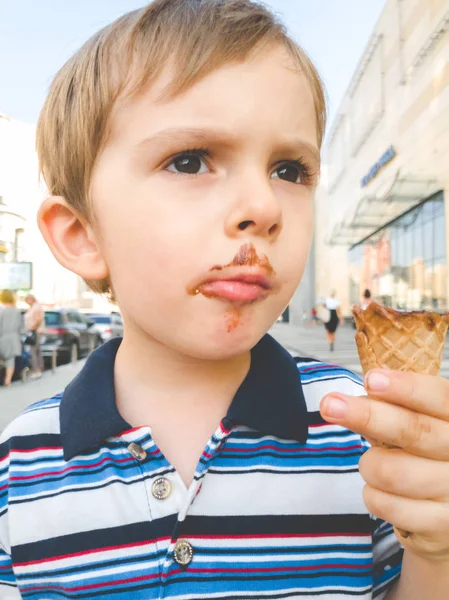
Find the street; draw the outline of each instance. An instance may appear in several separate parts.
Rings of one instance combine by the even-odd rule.
[[[354,339],[354,329],[347,325],[338,329],[337,333],[335,349],[333,353],[329,352],[323,325],[319,325],[315,328],[310,326],[296,327],[283,323],[276,323],[269,332],[293,355],[315,357],[323,361],[341,365],[360,375],[361,371]],[[25,407],[34,402],[48,397],[63,390],[66,386],[81,369],[84,364],[85,360],[80,361],[58,367],[54,373],[46,371],[41,379],[23,384],[17,381],[8,389],[0,388],[0,432],[12,420],[23,411]],[[443,356],[441,375],[449,379],[449,346],[446,344]]]
[[[63,365],[57,368],[54,373],[50,370],[44,372],[41,379],[35,380],[30,380],[24,384],[20,381],[14,382],[9,389],[0,388],[0,432],[31,403],[50,397],[55,394],[62,391],[81,369],[84,364],[85,360],[80,361]]]

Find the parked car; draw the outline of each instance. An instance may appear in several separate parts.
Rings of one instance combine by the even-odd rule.
[[[57,358],[59,363],[74,361],[87,354],[102,343],[101,333],[97,328],[94,322],[85,315],[73,309],[62,309],[58,310],[49,310],[45,311],[45,328],[41,335],[41,349],[49,351],[55,346],[57,349]]]
[[[123,336],[123,323],[121,315],[118,313],[105,314],[95,313],[86,313],[86,316],[94,322],[101,335],[102,341],[105,342],[110,339]]]

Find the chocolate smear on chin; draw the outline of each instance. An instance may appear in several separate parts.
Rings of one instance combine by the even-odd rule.
[[[229,333],[235,330],[238,326],[240,322],[241,312],[237,307],[230,308],[225,314],[225,320],[227,332]]]

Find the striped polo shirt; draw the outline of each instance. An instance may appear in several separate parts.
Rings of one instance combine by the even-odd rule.
[[[402,552],[390,525],[369,515],[362,498],[363,482],[358,472],[358,460],[369,446],[360,436],[337,425],[325,423],[318,412],[321,398],[331,390],[357,395],[364,394],[360,380],[347,370],[310,359],[294,358],[267,334],[251,352],[251,369],[200,457],[193,482],[188,489],[154,442],[148,425],[132,429],[117,411],[113,381],[114,359],[121,340],[112,340],[91,355],[80,373],[63,393],[32,405],[3,432],[0,448],[0,594],[2,600],[23,598],[36,600],[114,598],[122,600],[176,599],[181,600],[238,600],[316,598],[324,600],[384,598],[400,574]]]

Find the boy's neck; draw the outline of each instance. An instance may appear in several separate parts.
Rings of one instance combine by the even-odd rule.
[[[125,420],[130,415],[145,414],[158,416],[163,412],[172,413],[172,410],[196,412],[211,409],[211,404],[220,405],[224,417],[237,390],[247,375],[250,365],[250,352],[222,360],[206,360],[184,355],[148,337],[131,336],[125,336],[117,354],[114,371],[117,405]],[[131,425],[138,426],[135,416]],[[139,425],[153,425],[150,421]]]

